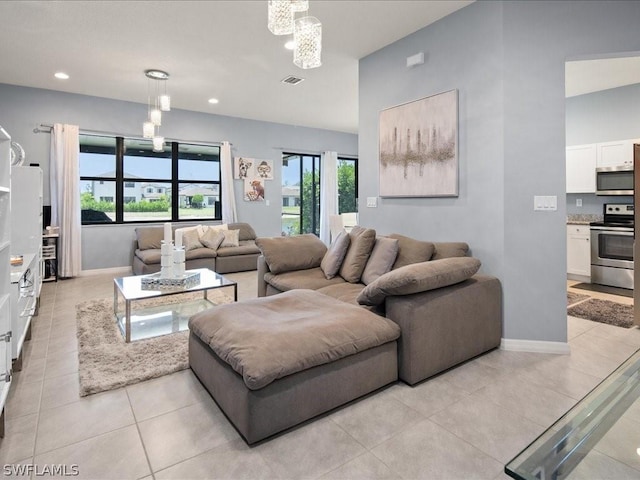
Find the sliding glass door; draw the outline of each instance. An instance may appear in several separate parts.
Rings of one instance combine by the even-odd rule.
[[[320,180],[321,168],[320,155],[284,153],[282,163],[282,236],[294,235],[307,233],[320,234]],[[357,212],[357,159],[338,158],[337,169],[338,195],[338,213]]]

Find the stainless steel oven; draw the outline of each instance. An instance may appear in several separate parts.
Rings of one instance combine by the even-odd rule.
[[[633,204],[604,204],[605,214],[603,222],[595,222],[591,224],[591,282],[599,284],[630,289],[634,289],[634,251]]]

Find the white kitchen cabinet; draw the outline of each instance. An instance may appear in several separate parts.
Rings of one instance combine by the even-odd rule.
[[[4,436],[4,408],[11,382],[11,310],[10,287],[10,226],[11,184],[10,180],[11,146],[11,137],[0,126],[0,412],[0,436]]]
[[[595,172],[597,160],[597,144],[588,144],[584,145],[571,146],[566,148],[566,193],[595,193],[596,189],[596,179]]]
[[[591,264],[590,227],[587,225],[579,225],[571,224],[567,226],[567,273],[570,275],[577,275],[583,277],[590,277],[591,273]]]
[[[42,253],[43,217],[43,172],[39,167],[25,166],[17,166],[11,168],[12,195],[11,200],[11,253],[19,255],[32,254],[36,257],[35,266],[32,270],[34,275],[35,297],[39,298],[43,276]]]
[[[11,310],[12,314],[11,327],[12,332],[11,349],[13,369],[17,371],[21,370],[22,364],[22,351],[25,341],[29,340],[31,321],[36,309],[36,304],[37,300],[35,279],[37,270],[39,269],[39,257],[35,254],[31,253],[22,255],[23,261],[21,265],[11,267]]]
[[[629,140],[624,140],[599,143],[597,145],[597,168],[608,167],[621,167],[619,166],[633,167],[634,151],[633,145],[638,141],[633,139]]]

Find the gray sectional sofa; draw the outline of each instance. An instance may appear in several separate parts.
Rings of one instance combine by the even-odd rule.
[[[227,224],[228,230],[239,230],[238,239],[238,246],[225,246],[214,249],[204,247],[187,250],[186,255],[186,269],[208,268],[219,273],[225,273],[255,270],[257,266],[257,257],[261,254],[256,244],[256,233],[249,224],[240,222]],[[132,263],[132,270],[135,275],[149,274],[160,271],[161,242],[164,236],[163,226],[146,226],[136,228],[136,239],[134,245],[134,253]]]
[[[501,284],[497,278],[476,273],[481,262],[469,256],[469,245],[461,242],[423,242],[396,233],[385,237],[397,240],[398,252],[390,271],[365,285],[357,273],[367,270],[368,255],[350,258],[348,252],[338,273],[329,280],[320,266],[328,248],[313,235],[286,238],[258,239],[257,244],[263,254],[258,259],[258,296],[268,296],[295,289],[313,289],[338,300],[367,308],[392,320],[400,326],[402,333],[398,341],[399,359],[399,378],[411,385],[416,383],[499,346],[502,334],[502,295]],[[356,268],[356,276],[351,270],[363,258],[365,263]],[[352,238],[360,232],[356,229],[349,234]],[[350,249],[357,243],[352,239]],[[345,280],[345,274],[351,281]]]
[[[258,260],[258,298],[214,307],[190,318],[189,359],[190,367],[248,444],[254,443],[390,384],[399,378],[412,385],[500,345],[502,327],[502,294],[499,279],[477,273],[481,263],[468,255],[469,249],[466,243],[435,243],[418,241],[401,235],[377,238],[374,230],[356,227],[350,233],[342,232],[329,249],[313,234],[290,237],[258,238],[256,242],[262,253]]]

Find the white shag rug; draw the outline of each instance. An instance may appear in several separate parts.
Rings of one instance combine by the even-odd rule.
[[[112,299],[102,299],[83,302],[76,305],[80,396],[111,390],[168,374],[188,368],[188,330],[157,337],[125,343],[114,316]],[[141,306],[175,303],[203,296],[199,293],[144,300],[135,303]],[[209,298],[214,304],[231,303],[233,299],[220,290],[209,291]]]

